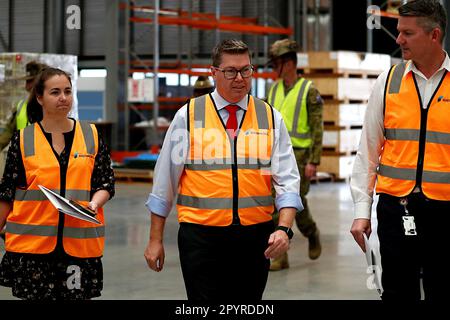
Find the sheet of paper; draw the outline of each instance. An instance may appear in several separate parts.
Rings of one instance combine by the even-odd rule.
[[[367,273],[372,275],[374,277],[370,279],[372,280],[370,284],[372,287],[369,289],[376,289],[380,295],[382,294],[381,275],[381,267],[378,263],[378,260],[376,255],[370,245],[369,240],[366,235],[367,234],[363,234],[365,247],[366,250],[365,255],[367,263],[368,269]],[[368,281],[368,285],[369,287],[369,283]]]
[[[94,217],[89,214],[84,212],[74,205],[67,199],[63,197],[51,190],[41,185],[38,186],[41,190],[47,197],[50,201],[57,209],[66,214],[79,219],[97,224],[101,224],[101,222]]]

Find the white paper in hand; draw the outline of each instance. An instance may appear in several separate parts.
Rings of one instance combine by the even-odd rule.
[[[73,217],[86,221],[97,224],[101,224],[101,222],[94,217],[88,213],[86,208],[80,208],[80,204],[73,204],[71,200],[66,199],[53,191],[41,185],[38,185],[41,190],[55,207],[62,212]]]
[[[364,242],[365,246],[365,255],[368,267],[367,269],[367,273],[373,275],[368,279],[367,284],[369,289],[376,289],[380,295],[382,294],[381,277],[381,270],[379,265],[375,254],[370,245],[366,234],[363,233]]]

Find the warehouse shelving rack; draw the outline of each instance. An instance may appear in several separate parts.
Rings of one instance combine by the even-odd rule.
[[[293,33],[293,28],[286,28],[269,26],[267,10],[262,18],[264,24],[258,24],[258,18],[252,18],[221,15],[220,10],[220,0],[216,0],[216,13],[201,13],[192,11],[192,0],[190,0],[190,11],[181,10],[181,1],[178,1],[178,9],[160,9],[160,0],[154,0],[154,6],[135,6],[128,0],[119,3],[119,9],[124,13],[125,25],[123,39],[124,44],[120,51],[123,58],[119,60],[120,67],[123,71],[121,82],[125,85],[125,98],[127,95],[127,79],[134,72],[146,72],[154,74],[154,94],[156,98],[153,103],[130,103],[124,98],[124,103],[119,106],[124,115],[124,149],[129,151],[130,110],[139,113],[143,110],[153,110],[153,123],[156,124],[159,116],[159,109],[164,108],[176,110],[189,97],[159,97],[159,89],[158,74],[163,73],[184,74],[189,76],[210,75],[210,72],[194,70],[209,68],[209,64],[204,60],[194,64],[192,50],[192,29],[209,30],[214,30],[217,43],[220,39],[220,32],[235,32],[264,37],[263,60],[267,62],[268,42],[268,35],[278,34],[290,37]],[[189,28],[190,47],[188,51],[186,62],[182,62],[181,54],[179,49],[175,62],[166,61],[160,62],[159,37],[159,28],[165,25],[169,25]],[[153,60],[141,59],[132,49],[130,33],[132,25],[137,23],[153,25]],[[254,78],[275,79],[275,74],[264,69],[255,73]],[[255,49],[256,54],[255,65],[260,68],[264,67],[264,63],[259,64],[259,48]],[[151,17],[137,17],[133,15],[137,12],[151,14]],[[153,125],[153,136],[158,137],[158,127]],[[178,48],[181,48],[181,37],[178,36]],[[263,0],[263,6],[267,9],[267,0]]]
[[[398,19],[399,16],[397,8],[399,4],[403,3],[405,1],[394,1],[390,0],[385,2],[379,10],[371,9],[372,5],[372,0],[367,0],[367,5],[368,11],[367,9],[368,20],[371,15],[373,16],[377,16],[381,18]],[[373,28],[367,28],[367,52],[373,52]],[[393,35],[380,21],[380,26],[383,31],[390,37],[395,41],[397,36]],[[400,48],[399,48],[390,55],[396,54]]]

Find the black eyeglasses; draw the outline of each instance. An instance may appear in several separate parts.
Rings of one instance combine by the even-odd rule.
[[[213,67],[216,69],[222,72],[223,72],[225,79],[230,80],[232,80],[236,78],[238,73],[240,73],[242,77],[242,78],[246,78],[250,77],[253,73],[253,67],[252,65],[248,65],[239,70],[232,68],[221,69],[217,67]]]

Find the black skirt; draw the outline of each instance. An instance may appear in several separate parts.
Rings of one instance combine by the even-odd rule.
[[[7,287],[11,287],[13,296],[21,299],[32,300],[85,300],[100,296],[103,288],[103,271],[101,258],[78,258],[72,257],[63,252],[56,252],[41,255],[33,254],[23,254],[6,252],[0,264],[0,285]]]

